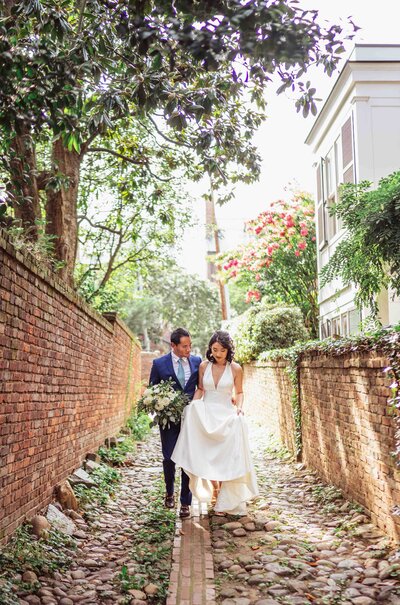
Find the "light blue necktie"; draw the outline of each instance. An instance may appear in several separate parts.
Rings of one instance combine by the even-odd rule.
[[[185,374],[181,358],[179,358],[178,361],[178,368],[177,377],[182,387],[183,390],[185,386]]]

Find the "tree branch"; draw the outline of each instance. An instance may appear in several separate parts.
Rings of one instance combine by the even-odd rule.
[[[100,134],[98,128],[95,129],[95,130],[86,141],[82,144],[81,149],[81,155],[85,155],[87,153],[89,145],[91,144],[96,137]]]
[[[104,152],[109,153],[114,156],[118,158],[122,159],[132,164],[137,165],[146,165],[147,161],[142,159],[138,160],[134,160],[134,159],[119,153],[113,150],[103,147],[88,147],[85,152]]]
[[[122,235],[122,231],[120,230],[116,230],[99,223],[94,223],[85,215],[78,215],[77,220],[78,218],[78,221],[82,220],[86,220],[92,228],[101,229],[117,235]]]
[[[156,123],[150,115],[146,116],[152,123],[155,129],[160,136],[172,144],[186,147],[192,150],[192,146],[188,144],[181,141],[177,141],[170,138],[166,135],[160,131]]]
[[[79,4],[80,4],[79,9],[79,14],[78,31],[78,35],[82,32],[83,22],[83,18],[87,0],[81,0]]]

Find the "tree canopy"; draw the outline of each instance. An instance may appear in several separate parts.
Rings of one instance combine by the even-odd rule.
[[[47,235],[54,238],[55,256],[62,263],[61,276],[71,282],[77,253],[79,188],[83,161],[89,153],[110,154],[107,141],[123,132],[128,121],[134,124],[146,118],[148,131],[173,146],[186,149],[198,170],[212,174],[216,186],[226,184],[229,180],[257,178],[259,157],[251,141],[252,135],[263,117],[265,87],[276,72],[282,81],[279,92],[291,88],[300,91],[296,108],[315,113],[315,90],[305,75],[311,64],[322,64],[329,74],[335,69],[343,48],[343,39],[353,36],[336,24],[326,28],[319,24],[317,11],[303,11],[295,1],[271,0],[188,1],[160,2],[133,0],[6,0],[0,8],[0,65],[2,76],[0,95],[0,138],[2,165],[8,202],[0,205],[2,214],[9,212],[20,221],[28,236],[34,240],[39,236],[38,223],[45,221]],[[151,157],[137,144],[112,151],[151,174]]]

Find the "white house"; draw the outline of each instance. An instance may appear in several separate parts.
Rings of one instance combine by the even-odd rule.
[[[400,168],[400,45],[369,45],[357,44],[343,68],[327,100],[321,110],[306,140],[306,144],[311,146],[315,158],[316,178],[316,187],[318,262],[319,270],[326,264],[344,233],[336,218],[329,216],[328,209],[337,199],[339,185],[344,182],[358,182],[369,179],[375,187],[381,178]],[[354,287],[345,287],[337,282],[320,289],[319,295],[320,315],[320,337],[336,334],[344,335],[358,331],[361,317],[354,304]],[[379,311],[381,322],[385,325],[400,322],[400,301],[385,290],[379,297]]]

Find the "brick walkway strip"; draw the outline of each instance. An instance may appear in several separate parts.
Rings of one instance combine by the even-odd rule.
[[[211,546],[209,519],[206,504],[194,501],[192,505],[192,518],[181,520],[178,515],[177,520],[172,559],[172,566],[170,580],[169,594],[166,605],[215,605],[215,592],[213,560]]]

